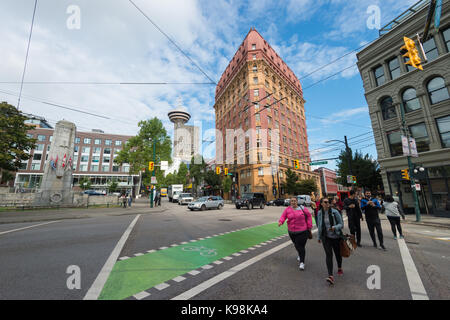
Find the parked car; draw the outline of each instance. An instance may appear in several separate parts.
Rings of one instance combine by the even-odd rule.
[[[181,193],[178,199],[178,204],[181,205],[186,204],[188,205],[189,203],[193,202],[194,198],[193,198],[192,194],[188,193]]]
[[[289,206],[290,204],[290,199],[286,198],[288,199],[284,199],[284,206]]]
[[[188,207],[191,211],[198,210],[204,211],[206,210],[213,209],[217,209],[221,210],[224,206],[224,200],[219,196],[206,196],[198,199],[189,203]]]
[[[103,196],[106,194],[97,191],[95,190],[86,190],[85,189],[84,194],[87,194],[91,196]]]
[[[244,193],[241,198],[236,201],[236,208],[239,209],[242,207],[246,207],[248,209],[252,209],[255,207],[259,207],[260,209],[264,209],[266,201],[265,197],[263,193]]]
[[[277,198],[279,199],[273,200],[273,205],[279,206],[283,206],[285,201],[285,199],[281,198]]]
[[[311,197],[308,195],[298,195],[297,198],[298,204],[301,205],[310,207],[311,205]]]

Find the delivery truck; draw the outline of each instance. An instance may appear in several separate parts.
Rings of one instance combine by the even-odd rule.
[[[170,202],[177,202],[178,200],[179,195],[183,192],[183,185],[181,184],[173,184],[168,187],[168,197]]]

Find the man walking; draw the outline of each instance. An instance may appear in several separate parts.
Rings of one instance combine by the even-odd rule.
[[[364,221],[362,214],[361,207],[360,209],[359,203],[354,190],[351,190],[349,197],[344,200],[344,208],[347,214],[350,233],[355,236],[357,242],[357,246],[361,248],[361,228],[360,221]]]
[[[370,191],[365,191],[365,197],[361,201],[361,209],[364,213],[366,217],[366,221],[373,244],[376,249],[377,245],[375,235],[375,229],[376,229],[380,246],[384,250],[386,250],[383,243],[383,236],[381,224],[379,217],[378,211],[381,210],[381,206],[377,199],[372,197]]]

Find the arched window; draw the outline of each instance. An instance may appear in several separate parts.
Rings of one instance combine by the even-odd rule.
[[[393,104],[393,101],[391,97],[384,97],[386,98],[382,99],[380,104],[381,106],[381,110],[383,115],[383,119],[386,120],[397,117],[396,116],[396,113],[395,108]]]
[[[448,89],[445,85],[445,80],[441,77],[435,77],[428,83],[427,88],[431,103],[436,104],[442,101],[446,100],[450,98]]]
[[[416,110],[420,109],[421,107],[420,101],[417,97],[416,90],[413,88],[407,88],[403,93],[402,98],[406,114],[407,113]]]

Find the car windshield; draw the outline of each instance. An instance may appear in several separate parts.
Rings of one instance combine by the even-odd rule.
[[[179,196],[181,197],[192,197],[192,195],[187,193],[184,193]]]
[[[246,198],[247,199],[252,198],[253,195],[251,194],[244,194],[243,193],[242,198]]]
[[[202,198],[198,198],[196,201],[200,202],[204,202],[208,200],[208,197],[200,197]]]

